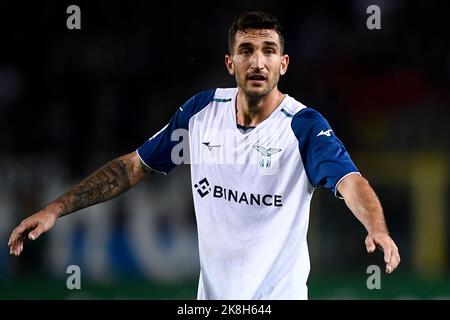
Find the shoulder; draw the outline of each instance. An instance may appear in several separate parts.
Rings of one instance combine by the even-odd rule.
[[[293,117],[291,125],[293,129],[298,128],[311,128],[317,126],[324,126],[324,129],[329,129],[329,125],[326,119],[316,110],[312,108],[307,107],[302,109],[296,113]]]
[[[237,93],[237,88],[217,88],[216,90],[215,88],[214,100],[217,102],[225,102],[230,101],[234,98]]]
[[[209,105],[213,101],[216,89],[212,89],[208,90],[202,91],[193,96],[178,108],[177,114],[186,124],[188,120],[194,115],[202,110]]]
[[[180,109],[185,109],[187,108],[194,112],[198,112],[199,111],[208,105],[212,102],[227,102],[231,101],[236,94],[238,88],[216,88],[213,89],[202,91],[193,96],[186,102],[184,104]]]
[[[296,113],[293,118],[298,121],[299,120],[318,121],[325,120],[321,113],[314,109],[309,107],[305,107]]]
[[[208,90],[202,91],[198,93],[191,97],[188,101],[184,103],[183,107],[194,107],[204,105],[206,105],[212,101],[214,97],[216,89],[210,89]]]
[[[176,116],[181,126],[186,127],[191,118],[207,108],[220,104],[223,102],[228,102],[232,100],[234,94],[236,94],[237,88],[216,88],[214,89],[206,90],[198,93],[193,96],[182,105],[180,106],[178,112],[177,110]]]
[[[323,135],[327,137],[331,137],[332,130],[327,120],[316,110],[312,108],[307,107],[297,112],[293,117],[291,123],[291,128],[294,134],[299,141],[303,142],[309,140],[314,137],[319,137],[317,136]]]
[[[326,121],[324,117],[316,110],[303,104],[292,97],[288,96],[286,103],[282,110],[286,115],[292,118],[292,126],[301,125],[314,124],[312,123]]]

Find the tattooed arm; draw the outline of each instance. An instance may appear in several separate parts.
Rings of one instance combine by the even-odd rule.
[[[30,240],[35,240],[43,233],[51,229],[57,218],[72,213],[76,211],[111,199],[118,196],[140,182],[146,177],[151,175],[155,172],[142,163],[136,152],[133,152],[113,160],[95,172],[52,202],[44,209],[24,220],[13,230],[8,243],[10,250],[10,254],[19,256],[23,249],[23,241],[27,235]]]

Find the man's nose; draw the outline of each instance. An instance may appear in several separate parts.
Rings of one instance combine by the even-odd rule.
[[[255,52],[252,57],[251,60],[251,67],[254,69],[263,69],[264,67],[264,58],[261,52]]]

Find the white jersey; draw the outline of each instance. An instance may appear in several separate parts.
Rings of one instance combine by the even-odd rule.
[[[155,171],[167,173],[178,163],[180,155],[191,162],[192,189],[197,221],[200,263],[201,267],[198,290],[198,299],[307,299],[307,281],[310,265],[307,243],[307,233],[311,198],[315,187],[321,185],[336,192],[336,187],[342,178],[357,171],[345,148],[335,135],[326,120],[316,111],[287,96],[272,114],[247,134],[237,128],[236,117],[236,102],[237,88],[208,90],[195,96],[180,107],[168,125],[142,145],[137,151],[142,161]],[[189,144],[182,144],[182,129],[188,132]]]

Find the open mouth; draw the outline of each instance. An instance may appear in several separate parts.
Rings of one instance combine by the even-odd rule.
[[[255,74],[248,76],[249,81],[250,80],[257,81],[265,81],[266,79],[266,77],[260,74]]]

